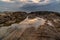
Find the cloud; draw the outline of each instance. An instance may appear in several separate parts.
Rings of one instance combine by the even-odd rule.
[[[32,2],[37,3],[47,3],[51,1],[49,0],[32,0]]]
[[[60,4],[54,3],[46,5],[41,5],[31,4],[27,4],[22,7],[18,8],[20,10],[28,12],[35,11],[51,11],[60,12]]]
[[[0,0],[4,2],[9,2],[13,3],[15,1],[7,0]]]
[[[58,2],[60,0],[0,0],[0,1],[8,3],[15,3],[16,5],[16,3],[25,4],[23,5],[28,4],[33,4],[33,3],[41,5],[45,5],[49,4],[53,2]],[[17,5],[18,5],[19,4],[17,4]]]
[[[0,1],[7,2],[18,2],[29,3],[43,3],[41,2],[46,3],[53,1],[55,0],[0,0]],[[58,1],[60,0],[56,0]]]
[[[20,0],[20,2],[24,2],[25,3],[29,1],[27,0]]]
[[[39,3],[41,1],[39,0],[31,0],[35,3]]]
[[[60,2],[59,0],[0,0],[0,11],[5,11],[6,10],[6,11],[37,11],[37,10],[46,10],[49,9],[49,10],[54,8],[56,10],[54,7],[54,6],[51,5],[55,5],[56,6],[56,8],[58,7],[56,6],[58,4],[58,2]],[[50,4],[52,4],[50,5]],[[51,8],[49,9],[49,8]],[[56,4],[56,5],[55,4]],[[49,6],[48,6],[49,5]],[[49,7],[50,6],[50,7]],[[53,7],[53,8],[52,7]]]

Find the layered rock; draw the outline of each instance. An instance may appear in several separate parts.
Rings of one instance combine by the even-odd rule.
[[[24,19],[22,19],[24,20],[18,23],[11,24],[10,26],[6,26],[0,27],[0,40],[60,40],[60,14],[58,13],[53,12],[49,12],[43,11],[45,12],[32,12],[29,14],[26,15],[28,16]],[[15,15],[15,14],[14,13],[14,15]],[[17,14],[16,13],[16,15],[17,15]],[[17,17],[17,19],[18,19],[18,18]]]
[[[27,17],[27,13],[25,12],[3,12],[5,13],[1,13],[0,16],[0,27],[3,26],[8,26],[12,24],[21,22],[23,20]]]

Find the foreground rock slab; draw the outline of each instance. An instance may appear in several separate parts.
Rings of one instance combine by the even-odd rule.
[[[43,13],[43,12],[33,12],[27,15],[27,17],[22,21],[18,23],[11,24],[10,26],[2,26],[2,27],[0,27],[0,40],[60,40],[60,14],[56,14],[52,12],[45,12]],[[45,13],[45,14],[44,14]]]

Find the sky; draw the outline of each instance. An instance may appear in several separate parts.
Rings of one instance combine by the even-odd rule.
[[[60,12],[60,0],[0,0],[0,11],[24,11],[28,12],[35,11],[53,11]]]

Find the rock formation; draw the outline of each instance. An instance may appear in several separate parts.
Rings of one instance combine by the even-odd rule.
[[[60,40],[60,14],[56,12],[40,11],[36,11],[38,12],[33,12],[24,14],[20,14],[20,12],[18,13],[15,12],[14,14],[12,13],[14,15],[8,17],[11,17],[13,20],[13,17],[17,17],[12,21],[17,20],[19,19],[18,24],[16,21],[11,24],[11,25],[7,26],[5,25],[4,27],[4,25],[0,27],[0,40]],[[6,16],[9,16],[5,14],[6,15],[2,15],[5,17]],[[6,20],[7,24],[8,25],[9,24]],[[3,17],[2,21],[4,19]],[[1,23],[4,24],[4,23],[5,22]],[[21,17],[20,19],[18,18]],[[10,21],[12,20],[7,20]],[[1,15],[0,17],[2,17]],[[21,19],[22,17],[22,21]],[[24,11],[24,13],[25,13],[25,12]],[[16,14],[15,15],[15,13],[16,13]],[[11,14],[10,13],[10,15],[11,15]],[[21,15],[23,16],[20,16]],[[8,18],[7,17],[7,19],[8,19]],[[1,24],[0,23],[0,25],[1,25]]]

